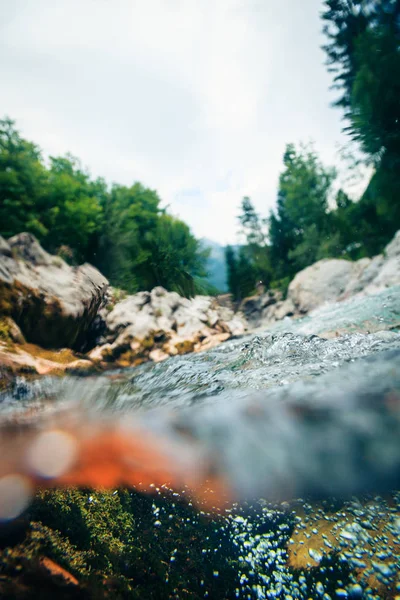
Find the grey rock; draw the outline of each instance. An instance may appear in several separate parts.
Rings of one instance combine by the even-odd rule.
[[[55,257],[52,256],[43,249],[33,234],[24,232],[11,237],[8,241],[9,246],[14,251],[17,258],[36,266],[40,265],[49,266],[51,265]]]
[[[12,256],[12,252],[11,247],[1,235],[0,237],[0,256],[2,255],[10,257]]]
[[[355,264],[349,261],[337,259],[323,259],[298,273],[289,285],[288,296],[292,301],[298,312],[304,314],[326,302],[332,302],[338,299],[345,291],[350,282],[354,276]]]
[[[320,307],[325,306],[357,296],[375,295],[390,287],[400,285],[400,230],[386,247],[383,253],[372,258],[364,258],[354,262],[341,259],[324,259],[317,262],[298,273],[289,285],[287,298],[284,302],[275,292],[270,291],[265,294],[248,298],[242,302],[241,308],[252,327],[268,327],[275,322],[283,319],[288,316],[302,316]]]
[[[390,259],[400,256],[400,229],[395,235],[392,241],[386,246],[385,251],[384,253],[387,258]]]
[[[150,294],[147,292],[139,292],[138,294],[132,295],[117,303],[112,310],[106,315],[105,319],[108,332],[115,339],[121,330],[133,324],[136,320],[137,316],[144,306],[150,302]]]
[[[364,258],[354,262],[335,259],[324,259],[298,273],[289,285],[288,296],[293,302],[299,313],[306,313],[313,309],[326,303],[339,301],[358,294],[369,295],[377,293],[386,288],[400,284],[400,230],[385,249],[383,254],[371,258]]]
[[[71,267],[60,258],[47,253],[32,234],[22,233],[8,240],[8,244],[11,249],[11,257],[8,252],[0,254],[0,313],[11,316],[19,327],[27,340],[43,346],[56,348],[65,346],[79,348],[105,297],[108,282],[99,271],[87,263],[77,267]]]
[[[125,349],[135,341],[137,350],[142,354],[148,352],[148,344],[152,337],[161,346],[162,352],[150,352],[149,358],[157,357],[157,361],[168,354],[173,354],[210,347],[233,335],[242,335],[247,329],[247,322],[242,315],[225,306],[220,306],[216,298],[205,296],[199,296],[189,299],[182,297],[175,292],[169,292],[161,287],[156,287],[150,292],[143,292],[129,296],[116,304],[112,310],[104,315],[107,329],[106,340],[111,346],[105,347],[117,355]]]

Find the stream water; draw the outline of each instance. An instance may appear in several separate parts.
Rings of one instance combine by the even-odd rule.
[[[209,517],[201,552],[206,575],[194,583],[187,582],[187,595],[177,591],[174,572],[190,553],[190,534],[199,524],[205,512],[192,506],[190,516],[183,517],[178,500],[183,494],[175,489],[176,503],[165,499],[158,489],[148,514],[160,552],[168,545],[168,523],[180,519],[184,549],[172,550],[165,571],[164,597],[255,598],[323,598],[400,598],[400,488],[400,288],[392,288],[376,295],[325,307],[302,319],[282,322],[270,329],[228,342],[208,352],[176,357],[156,365],[150,364],[93,378],[42,379],[31,384],[17,379],[12,390],[0,397],[3,417],[46,403],[56,406],[82,405],[87,414],[125,421],[133,416],[146,430],[177,445],[181,453],[190,456],[194,448],[212,464],[212,472],[222,475],[232,490],[234,502],[215,517]]]

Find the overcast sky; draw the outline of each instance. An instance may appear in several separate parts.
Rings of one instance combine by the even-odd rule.
[[[238,208],[243,195],[250,195],[258,210],[265,216],[275,203],[285,143],[314,140],[317,151],[326,164],[338,164],[337,145],[345,143],[340,111],[329,106],[336,94],[328,90],[332,80],[324,65],[320,13],[323,7],[323,0],[0,0],[0,59],[1,77],[0,116],[8,115],[14,119],[23,135],[39,144],[46,155],[75,154],[93,175],[127,185],[139,181],[157,191],[172,213],[188,222],[197,236],[210,238],[223,243],[235,242]]]

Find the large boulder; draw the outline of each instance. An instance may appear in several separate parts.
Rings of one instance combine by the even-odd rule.
[[[303,314],[325,303],[340,301],[359,294],[368,295],[377,293],[386,288],[400,284],[400,230],[386,247],[383,253],[372,258],[364,258],[354,262],[337,259],[325,259],[318,262],[298,273],[289,285],[288,297],[293,303],[298,313]]]
[[[382,256],[378,256],[371,260],[371,266],[375,259],[378,263],[373,277],[368,282],[363,290],[365,294],[373,294],[379,292],[383,289],[397,285],[400,285],[400,231],[398,231],[393,239],[386,247]]]
[[[0,315],[12,317],[28,341],[47,347],[57,348],[64,347],[79,348],[84,342],[85,336],[103,301],[109,283],[97,269],[87,263],[77,267],[71,267],[59,257],[52,256],[43,249],[33,235],[28,233],[21,233],[6,241],[0,237]]]
[[[336,301],[345,292],[346,288],[352,280],[356,279],[355,274],[358,269],[358,264],[350,261],[338,259],[323,259],[301,271],[297,274],[289,285],[288,296],[292,301],[298,312],[304,314],[324,303]]]
[[[271,290],[263,294],[245,299],[240,307],[252,328],[267,327],[277,321],[287,317],[304,315],[321,305],[344,300],[357,295],[369,295],[378,293],[387,288],[400,284],[400,230],[386,247],[383,253],[372,258],[363,258],[354,262],[341,259],[324,259],[317,262],[298,273],[290,283],[286,300]]]

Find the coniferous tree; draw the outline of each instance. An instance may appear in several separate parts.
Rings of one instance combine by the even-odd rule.
[[[342,92],[336,104],[343,109],[346,122],[345,130],[357,142],[375,168],[375,173],[365,194],[356,205],[348,208],[348,219],[352,221],[352,228],[360,249],[360,255],[380,252],[399,227],[400,217],[400,105],[400,0],[381,0],[375,3],[368,0],[326,0],[323,18],[328,42],[325,46],[329,68],[335,75],[334,86]]]
[[[241,250],[243,266],[247,260],[247,268],[254,280],[251,286],[252,291],[256,286],[256,282],[261,281],[264,285],[268,287],[272,275],[268,242],[268,235],[267,224],[261,218],[256,211],[250,197],[244,197],[241,204],[241,212],[239,216],[240,229],[239,233],[244,242]]]
[[[328,196],[331,186],[336,174],[334,170],[325,168],[318,159],[314,150],[309,147],[301,147],[298,151],[293,144],[289,144],[286,149],[284,157],[284,169],[280,177],[276,212],[272,213],[269,222],[270,226],[269,233],[271,262],[277,279],[282,279],[293,276],[297,271],[311,264],[318,259],[319,249],[321,242],[329,233],[327,212],[328,206]]]
[[[227,275],[228,289],[236,300],[240,295],[239,288],[239,277],[238,266],[236,257],[235,252],[232,246],[228,245],[225,249],[225,258],[227,269]]]

